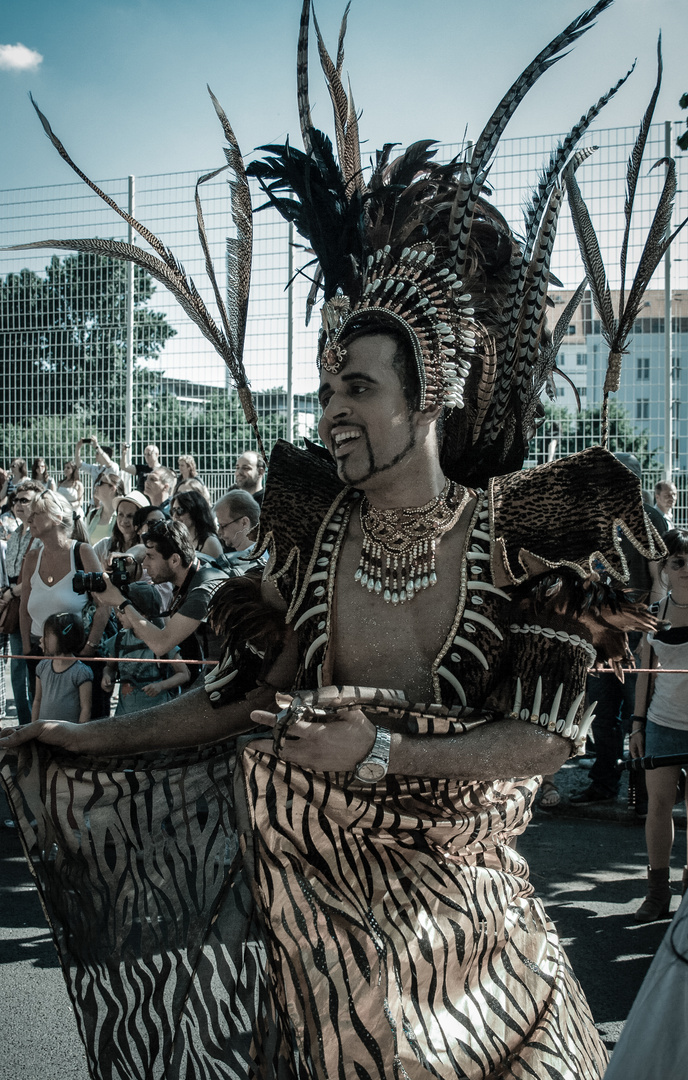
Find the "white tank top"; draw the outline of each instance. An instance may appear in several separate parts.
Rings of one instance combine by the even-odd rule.
[[[688,730],[688,674],[681,675],[677,674],[671,675],[661,673],[661,668],[688,669],[688,642],[673,644],[656,639],[653,634],[648,634],[648,640],[657,658],[658,666],[652,695],[647,712],[648,719],[658,725],[676,729]]]
[[[70,541],[70,571],[63,577],[49,586],[41,578],[39,572],[43,551],[42,547],[39,553],[36,566],[30,582],[31,588],[27,607],[31,620],[31,635],[37,638],[42,635],[44,624],[48,616],[65,612],[81,614],[88,600],[88,596],[75,593],[72,586],[75,570],[74,554],[75,550],[75,541]]]

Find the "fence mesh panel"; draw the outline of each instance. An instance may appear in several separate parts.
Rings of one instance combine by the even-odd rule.
[[[125,432],[126,266],[109,260],[68,251],[1,251],[0,256],[0,346],[3,369],[5,422],[0,463],[7,465],[13,456],[44,456],[57,480],[79,437],[93,433],[118,456]],[[236,455],[254,444],[220,359],[167,292],[137,270],[135,278],[133,433],[132,460],[141,461],[147,443],[159,445],[163,462],[176,469],[179,454],[191,454],[215,498],[230,485]],[[288,434],[287,361],[291,307],[294,437],[313,436],[317,418],[315,351],[318,315],[307,329],[303,317],[310,281],[299,273],[288,291],[289,267],[302,268],[309,256],[289,243],[289,228],[271,209],[254,214],[254,270],[244,359],[259,413],[266,448]],[[663,475],[665,433],[664,268],[660,267],[646,296],[613,405],[611,449],[633,450],[641,459],[648,488]],[[599,406],[607,352],[588,298],[579,309],[562,346],[559,363],[578,390],[582,412],[577,413],[575,392],[563,378],[557,378],[556,401],[547,405],[547,419],[531,444],[528,465],[575,451],[599,436]],[[127,240],[127,224],[80,182],[0,192],[0,234],[3,245],[94,236]],[[600,147],[577,174],[599,236],[612,291],[619,289],[618,257],[622,238],[625,166],[637,129],[617,128],[590,132],[583,142]],[[192,192],[200,171],[136,177],[134,214],[172,249],[213,310],[197,234]],[[688,456],[688,237],[682,233],[672,250],[673,467],[679,491],[678,520],[686,520]],[[558,136],[503,140],[490,176],[494,203],[518,233],[524,201]],[[665,124],[653,124],[638,193],[628,261],[631,280],[665,176],[664,166],[648,170],[665,152]],[[205,222],[220,288],[227,289],[226,240],[232,229],[226,178],[222,174],[201,187]],[[552,269],[562,286],[552,286],[553,322],[584,276],[566,207],[562,209]],[[688,214],[685,161],[679,153],[675,225]],[[128,178],[102,181],[103,189],[126,209]],[[446,144],[437,155],[447,161],[460,147]],[[263,204],[263,194],[254,189],[254,208]]]

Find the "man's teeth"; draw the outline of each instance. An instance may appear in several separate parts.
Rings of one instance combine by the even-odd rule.
[[[360,437],[360,432],[355,430],[348,431],[337,433],[334,437],[335,445],[339,446],[344,442],[351,439],[355,439]]]

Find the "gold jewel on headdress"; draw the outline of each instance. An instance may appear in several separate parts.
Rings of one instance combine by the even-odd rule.
[[[419,592],[437,584],[436,561],[436,545],[441,536],[452,529],[457,522],[466,504],[469,492],[448,479],[439,495],[423,506],[382,510],[371,505],[364,496],[360,505],[360,519],[363,536],[363,545],[355,579],[370,592],[395,605],[409,601]]]

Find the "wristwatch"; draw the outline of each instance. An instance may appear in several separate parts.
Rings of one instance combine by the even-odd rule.
[[[117,604],[117,609],[120,613],[124,613],[124,612],[128,606],[132,606],[132,601],[126,597],[118,606]]]
[[[383,779],[388,773],[391,744],[391,732],[379,726],[376,730],[375,741],[368,755],[358,763],[355,769],[355,778],[364,783],[375,784]]]

